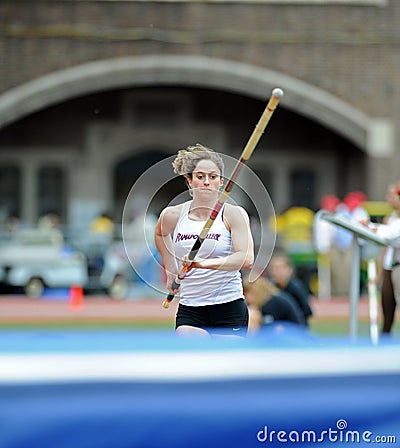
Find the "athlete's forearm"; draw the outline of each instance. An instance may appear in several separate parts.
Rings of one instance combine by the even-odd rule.
[[[248,251],[246,252],[236,252],[225,257],[204,259],[195,261],[193,267],[198,268],[218,270],[232,271],[244,269],[250,269],[253,265],[254,259],[254,255],[252,251]]]

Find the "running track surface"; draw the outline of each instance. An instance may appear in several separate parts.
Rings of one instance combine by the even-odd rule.
[[[12,323],[56,321],[58,320],[71,322],[96,320],[119,321],[156,321],[173,323],[178,301],[174,300],[168,310],[162,308],[162,297],[141,299],[137,298],[130,300],[114,301],[107,297],[95,296],[85,296],[81,305],[75,306],[70,302],[68,294],[60,297],[50,295],[41,299],[28,299],[24,296],[10,296],[6,295],[0,296],[0,323],[12,324]],[[326,301],[312,299],[312,306],[316,318],[349,318],[350,310],[349,300],[345,298],[334,298]],[[362,298],[359,303],[359,318],[368,319],[368,299]]]

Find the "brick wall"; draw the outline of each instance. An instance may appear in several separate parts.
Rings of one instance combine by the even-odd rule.
[[[325,90],[345,100],[369,115],[393,117],[395,121],[400,121],[400,106],[397,100],[400,96],[400,27],[400,1],[390,0],[386,7],[337,5],[299,5],[208,3],[110,2],[36,1],[3,0],[0,4],[0,52],[3,61],[0,67],[0,93],[51,72],[90,61],[122,56],[157,54],[193,54],[226,59],[257,65],[293,76]]]

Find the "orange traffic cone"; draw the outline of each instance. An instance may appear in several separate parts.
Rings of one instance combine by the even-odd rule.
[[[84,302],[84,297],[83,290],[82,286],[72,285],[69,292],[69,306],[71,310],[75,311],[79,311],[83,308]]]

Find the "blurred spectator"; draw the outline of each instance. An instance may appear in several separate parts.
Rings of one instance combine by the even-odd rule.
[[[325,254],[329,253],[331,248],[334,241],[334,234],[335,226],[327,221],[321,219],[321,216],[327,213],[334,214],[340,202],[339,198],[334,195],[327,195],[322,197],[320,203],[320,208],[314,216],[313,237],[315,247],[318,252]]]
[[[357,223],[364,219],[368,219],[369,217],[367,212],[363,205],[367,199],[366,195],[359,191],[354,191],[346,195],[343,201],[349,210],[351,223]]]
[[[111,215],[106,212],[103,212],[91,222],[90,226],[90,230],[92,233],[108,235],[113,235],[114,231],[114,223],[112,218]]]
[[[313,251],[312,234],[314,215],[313,211],[305,207],[293,206],[282,214],[279,220],[279,224],[282,235],[282,243],[284,250],[288,253],[309,253]]]
[[[332,295],[339,296],[349,296],[352,267],[352,255],[353,233],[341,227],[336,226],[334,244],[331,250],[331,280]],[[367,197],[361,192],[355,191],[347,194],[341,203],[337,206],[336,215],[354,224],[358,223],[362,220],[368,219],[368,214],[363,205]]]
[[[302,282],[302,281],[295,277],[292,264],[288,256],[284,254],[277,254],[272,257],[269,264],[268,271],[271,279],[276,286],[291,297],[295,301],[302,311],[306,325],[308,324],[308,319],[313,315],[312,310],[309,302],[310,296],[308,289]]]
[[[50,211],[40,217],[37,224],[38,228],[47,234],[48,233],[53,243],[62,246],[64,243],[64,238],[63,234],[61,230],[61,223],[59,215],[54,211]]]
[[[11,213],[7,219],[6,224],[7,232],[11,235],[13,235],[20,227],[20,220],[19,216],[15,213]]]
[[[381,302],[383,317],[382,333],[387,334],[391,332],[394,320],[396,308],[396,300],[392,280],[392,268],[394,256],[394,248],[389,246],[385,248],[382,254],[381,271]],[[384,219],[384,224],[391,226],[396,221],[400,220],[400,182],[397,187],[395,184],[388,187],[386,198],[389,205],[394,209],[392,213]]]
[[[400,183],[396,186],[389,186],[387,192],[387,201],[394,209],[393,213],[386,219],[384,224],[375,224],[361,220],[360,222],[366,225],[380,236],[386,238],[392,244],[384,250],[382,264],[382,280],[381,295],[383,316],[384,320],[383,324],[382,333],[390,333],[393,325],[397,303],[400,303]]]
[[[59,214],[54,211],[49,211],[40,217],[37,224],[39,228],[44,229],[60,229],[61,225],[61,222]]]
[[[322,197],[320,203],[320,208],[314,217],[313,230],[313,236],[314,246],[317,253],[318,279],[318,297],[322,299],[327,299],[331,297],[331,252],[334,242],[335,230],[335,226],[322,218],[324,214],[331,214],[335,213],[336,209],[340,202],[339,198],[331,194]]]
[[[267,279],[263,277],[259,277],[258,279],[250,283],[246,278],[243,282],[245,299],[249,310],[249,333],[256,333],[262,326],[277,322],[285,321],[298,324],[305,325],[304,317],[300,308],[292,298],[285,293],[281,291]]]

